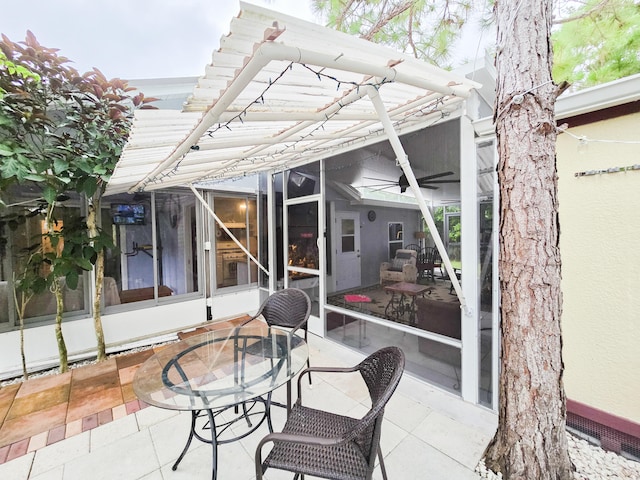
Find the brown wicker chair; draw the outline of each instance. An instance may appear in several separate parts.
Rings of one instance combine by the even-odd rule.
[[[367,386],[371,397],[372,407],[361,419],[349,417],[302,406],[300,382],[298,378],[298,399],[292,409],[281,433],[270,433],[262,439],[257,448],[255,458],[256,480],[261,480],[268,467],[293,472],[303,478],[308,475],[337,480],[371,480],[377,453],[383,477],[387,478],[379,443],[384,408],[400,381],[404,368],[404,354],[398,347],[387,347],[377,351],[352,368],[316,367],[307,369],[314,372],[360,372]],[[263,461],[262,448],[271,441],[274,446]]]
[[[243,325],[262,317],[270,327],[284,327],[288,329],[288,335],[290,341],[298,330],[303,330],[305,342],[308,338],[307,331],[307,324],[311,309],[311,301],[307,294],[302,290],[294,288],[289,288],[283,290],[277,291],[268,297],[263,303],[256,314],[252,317],[244,322]],[[250,353],[256,349],[261,353],[269,356],[273,345],[269,342],[264,342],[264,344],[255,344],[245,347],[245,351]],[[287,411],[291,410],[291,382],[287,382]],[[307,359],[307,367],[310,367],[309,359]],[[311,375],[309,372],[309,383],[311,383]]]

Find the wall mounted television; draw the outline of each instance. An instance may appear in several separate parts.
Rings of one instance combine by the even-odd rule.
[[[111,213],[113,224],[118,225],[145,225],[145,206],[141,204],[111,204]]]

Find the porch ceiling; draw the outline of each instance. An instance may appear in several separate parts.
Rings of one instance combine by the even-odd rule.
[[[220,45],[181,112],[164,110],[137,110],[130,137],[107,188],[107,194],[147,190],[231,179],[267,170],[280,171],[381,141],[387,137],[369,96],[379,94],[398,134],[413,131],[437,122],[459,107],[476,83],[385,47],[311,23],[242,2],[241,11],[231,22],[230,33],[221,38]]]

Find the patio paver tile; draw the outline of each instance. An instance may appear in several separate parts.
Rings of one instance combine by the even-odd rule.
[[[112,421],[113,421],[113,415],[111,407],[98,413],[98,425],[103,425]]]
[[[78,419],[67,423],[65,435],[65,439],[75,435],[82,433],[82,419]]]
[[[85,432],[79,435],[76,435],[65,440],[48,446],[35,452],[31,469],[30,475],[35,476],[45,474],[55,469],[76,458],[89,454],[90,450],[90,432]],[[93,480],[95,476],[91,475],[86,477]],[[95,470],[98,471],[101,467],[99,464]],[[42,475],[46,478],[49,475]]]
[[[120,384],[124,386],[126,384],[131,384],[135,375],[136,370],[137,371],[141,364],[132,365],[124,368],[119,368],[118,372]]]
[[[5,463],[10,449],[10,445],[7,445],[3,447],[0,447],[0,464],[1,464]]]
[[[89,478],[93,480],[129,478],[140,478],[160,468],[148,430],[145,430],[123,438],[116,442],[111,443],[65,463],[64,470],[65,480],[85,480]],[[96,469],[97,464],[100,468]]]
[[[128,383],[128,384],[121,385],[121,389],[123,400],[125,404],[133,400],[137,399],[137,397],[134,391],[132,383]]]
[[[17,395],[6,416],[6,420],[10,420],[28,415],[35,412],[49,409],[57,405],[64,404],[66,405],[69,399],[69,384],[61,384],[48,389],[35,392],[28,395]]]
[[[32,463],[35,453],[31,452],[10,461],[0,464],[0,478],[14,480],[25,480],[29,478]],[[52,480],[51,478],[46,480]]]
[[[94,377],[100,377],[107,373],[117,372],[117,364],[115,358],[112,358],[96,364],[84,366],[83,367],[72,370],[72,384]]]
[[[125,404],[127,414],[131,414],[136,412],[140,410],[141,408],[140,404],[137,400],[133,400],[128,402]]]
[[[38,411],[28,415],[5,421],[0,428],[0,447],[15,442],[49,430],[55,427],[65,424],[65,420],[67,408],[67,404],[60,404],[47,409]]]
[[[18,384],[20,388],[16,398],[21,397],[47,390],[56,387],[69,384],[73,372],[69,371],[62,374],[48,375],[31,379],[25,382]]]
[[[112,408],[123,403],[122,393],[118,384],[107,384],[105,389],[100,389],[98,384],[85,389],[77,389],[72,388],[67,416],[67,422],[83,418],[89,415],[97,413],[108,408]]]
[[[20,384],[15,384],[13,385],[9,385],[5,387],[0,388],[0,426],[4,421],[7,414],[13,402],[16,395],[20,388]]]
[[[148,358],[154,354],[153,349],[149,349],[133,353],[120,355],[115,358],[118,370],[122,370],[134,366],[136,367],[142,364]]]
[[[50,430],[47,439],[47,445],[51,445],[60,441],[64,439],[65,437],[66,425],[61,425]]]
[[[123,405],[118,405],[112,408],[112,415],[114,420],[116,420],[125,417],[127,414],[126,407],[123,403]]]
[[[47,444],[48,432],[42,432],[31,437],[29,443],[28,450],[26,451],[31,452],[37,450],[46,446]]]
[[[88,430],[90,430],[97,427],[98,425],[98,416],[97,414],[93,414],[87,416],[82,419],[82,431],[84,432]]]
[[[26,438],[14,443],[10,447],[9,452],[7,457],[7,461],[10,461],[27,453],[29,443],[30,439]]]

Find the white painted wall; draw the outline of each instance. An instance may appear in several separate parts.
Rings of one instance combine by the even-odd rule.
[[[568,398],[621,417],[640,423],[640,318],[640,190],[640,170],[575,177],[576,172],[623,167],[640,163],[640,144],[588,142],[580,147],[578,139],[562,133],[558,138],[557,149],[559,184],[560,240],[562,259],[562,285],[564,302],[562,321],[564,345],[565,385]],[[640,113],[568,129],[571,134],[593,140],[630,141],[640,142]]]
[[[206,302],[203,297],[189,300],[161,304],[102,316],[105,339],[108,350],[116,350],[118,346],[127,345],[167,335],[194,327],[206,321]],[[58,364],[58,353],[53,324],[25,329],[25,351],[28,368],[50,367]],[[92,317],[63,321],[63,332],[70,360],[94,356],[96,342]],[[255,288],[216,296],[212,301],[213,321],[256,312],[259,306],[259,290]],[[19,344],[19,331],[0,334],[0,378],[7,378],[22,374]]]

